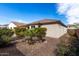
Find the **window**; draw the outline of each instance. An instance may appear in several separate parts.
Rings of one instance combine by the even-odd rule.
[[[31,26],[31,28],[35,28],[35,26]]]
[[[29,25],[27,28],[29,29]]]

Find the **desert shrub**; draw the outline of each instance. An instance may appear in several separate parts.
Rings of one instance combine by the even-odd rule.
[[[79,29],[76,29],[76,34],[79,40]]]
[[[3,28],[4,29],[0,29],[0,46],[4,46],[9,44],[11,41],[11,36],[12,36],[14,32],[13,31],[9,29]]]
[[[58,46],[57,53],[57,55],[66,56],[74,56],[79,55],[79,42],[78,33],[79,35],[78,30],[76,30],[72,29],[74,30],[70,30],[68,31],[69,37],[68,38],[61,40]],[[66,42],[66,40],[67,40],[67,41]]]
[[[28,43],[30,44],[34,44],[33,38],[34,36],[34,30],[32,29],[28,29],[25,33],[28,38],[29,36]]]
[[[74,45],[75,42],[73,41],[77,39],[74,37],[70,37],[69,39],[65,39],[68,41],[63,40],[62,39],[58,45],[57,51],[57,55],[62,56],[75,56],[76,54],[76,49],[77,49]]]
[[[19,37],[25,37],[24,31],[25,33],[26,29],[27,28],[15,28],[15,34]]]
[[[34,38],[32,37],[37,37],[39,39],[37,40],[42,40],[43,36],[44,38],[46,34],[46,28],[34,28],[30,29],[22,28],[15,28],[15,32],[18,37],[24,37],[22,38],[26,37],[30,37],[26,40],[28,40],[28,43],[32,44],[36,41],[32,39]]]
[[[4,35],[1,36],[2,44],[4,45],[8,45],[11,41],[11,37]]]
[[[12,30],[5,28],[1,29],[0,30],[0,36],[3,35],[12,36],[14,32]]]
[[[37,40],[42,40],[43,36],[44,38],[46,34],[46,28],[32,28],[34,29],[29,29],[25,32],[26,36],[29,36],[30,37],[28,41],[28,42],[32,43],[36,42],[33,40],[33,37],[37,37],[39,39]]]
[[[76,34],[75,30],[76,31],[75,29],[68,29],[67,32],[70,36],[75,36]]]
[[[70,50],[69,51],[69,47],[64,44],[61,44],[58,46],[57,55],[62,56],[67,55]]]
[[[46,30],[46,28],[35,28],[34,30],[36,38],[37,36],[40,41],[41,39],[42,41],[43,37],[45,37],[47,28]]]
[[[76,35],[77,39],[75,40],[74,41],[74,45],[76,48],[76,55],[79,56],[79,29],[76,29]]]

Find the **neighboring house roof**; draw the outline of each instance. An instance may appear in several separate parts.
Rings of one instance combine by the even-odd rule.
[[[50,24],[56,24],[57,23],[62,25],[66,27],[66,25],[64,25],[61,21],[57,20],[49,19],[45,19],[37,21],[36,21],[29,24],[26,26],[31,25],[37,25],[41,24],[39,25]]]
[[[11,23],[12,23],[19,27],[19,26],[23,26],[27,24],[19,22],[12,21]]]

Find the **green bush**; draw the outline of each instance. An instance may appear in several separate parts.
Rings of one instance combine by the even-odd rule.
[[[0,30],[0,36],[4,35],[11,36],[12,36],[14,32],[12,30],[5,28],[1,29]]]
[[[29,43],[34,43],[35,41],[34,42],[33,37],[37,37],[39,39],[37,40],[42,40],[43,36],[44,38],[46,34],[46,30],[48,29],[44,28],[34,28],[30,29],[22,28],[15,28],[15,32],[18,37],[24,37],[22,38],[27,37],[29,37],[29,39],[27,39]]]
[[[25,32],[26,36],[29,36],[30,37],[28,42],[34,43],[33,37],[37,37],[39,39],[37,40],[42,40],[43,36],[44,38],[46,34],[46,28],[32,28],[34,29],[29,29]]]
[[[24,34],[26,30],[26,28],[15,28],[15,32],[18,37],[25,37],[25,34]]]
[[[6,35],[2,35],[1,37],[3,45],[4,44],[9,44],[11,41],[11,37],[10,37]]]
[[[58,56],[75,56],[76,54],[76,47],[74,47],[72,43],[74,42],[69,43],[61,42],[60,43],[58,46],[57,53]],[[71,37],[71,39],[72,39],[72,38]]]
[[[76,30],[72,29],[69,29],[68,32],[67,36],[69,33],[69,35],[66,39],[62,39],[58,45],[57,51],[57,55],[66,56],[75,56],[79,54],[77,51],[79,51],[79,40],[76,35]]]
[[[36,38],[37,36],[38,38],[38,39],[42,40],[43,38],[44,36],[45,38],[46,32],[47,29],[45,28],[35,28],[34,30]]]
[[[11,36],[12,36],[14,32],[13,31],[9,29],[3,28],[4,29],[0,29],[0,46],[4,46],[9,44],[11,41]]]

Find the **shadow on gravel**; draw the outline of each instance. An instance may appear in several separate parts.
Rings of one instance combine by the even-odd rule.
[[[0,56],[25,56],[17,49],[15,44],[11,44],[5,47],[0,47]]]

